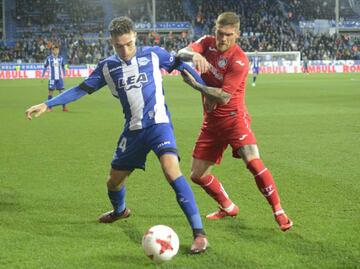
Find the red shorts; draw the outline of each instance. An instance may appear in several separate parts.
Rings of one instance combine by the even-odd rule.
[[[197,159],[211,161],[217,164],[220,164],[224,152],[229,144],[232,148],[233,158],[241,158],[237,151],[242,146],[250,144],[256,144],[256,138],[250,127],[251,119],[247,112],[240,112],[242,113],[231,117],[213,122],[207,122],[203,124],[201,131],[194,148],[192,156]]]

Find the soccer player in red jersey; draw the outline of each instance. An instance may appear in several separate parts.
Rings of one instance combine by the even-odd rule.
[[[215,36],[204,36],[187,47],[180,50],[178,56],[181,60],[192,61],[200,73],[207,86],[208,90],[221,90],[222,94],[215,98],[203,94],[204,117],[202,127],[194,149],[191,173],[191,179],[202,187],[220,205],[219,210],[208,215],[207,219],[219,219],[229,216],[236,216],[240,209],[231,201],[220,182],[210,171],[215,164],[220,164],[224,150],[230,145],[232,147],[233,157],[243,159],[248,169],[253,174],[257,186],[272,207],[275,219],[282,231],[286,231],[292,227],[293,223],[287,216],[281,206],[278,192],[272,175],[261,160],[255,136],[250,127],[251,118],[245,105],[245,89],[249,66],[248,58],[243,51],[236,43],[240,33],[240,19],[234,12],[224,12],[217,17],[216,24],[216,31]],[[189,73],[183,72],[184,79],[188,84],[204,93],[203,86],[196,82]]]

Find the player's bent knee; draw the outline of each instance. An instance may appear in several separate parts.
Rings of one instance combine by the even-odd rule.
[[[163,172],[165,177],[168,181],[169,182],[174,181],[181,176],[182,176],[182,174],[179,168],[178,169],[168,170],[163,170]]]
[[[196,174],[192,172],[190,176],[191,179],[195,184],[202,185],[202,178],[201,176]]]
[[[249,144],[251,145],[246,145],[238,149],[238,153],[244,161],[247,164],[253,160],[254,159],[259,159],[260,157],[259,151],[257,145],[255,144]]]
[[[112,180],[109,179],[107,182],[107,189],[111,191],[118,191],[122,188],[124,181]]]
[[[132,171],[128,171],[124,170],[123,171],[111,169],[110,173],[108,177],[107,184],[108,189],[114,191],[121,189],[122,186],[127,177],[131,174]]]
[[[108,190],[115,191],[116,191],[116,190],[118,186],[118,184],[113,180],[109,177],[108,181],[107,182],[107,186]]]
[[[179,164],[177,155],[171,153],[169,154],[163,154],[160,158],[159,157],[162,168],[164,175],[169,182],[175,180],[182,175]]]

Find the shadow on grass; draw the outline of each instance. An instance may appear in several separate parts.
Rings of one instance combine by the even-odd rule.
[[[10,201],[0,201],[0,212],[18,212],[21,208],[20,204],[16,202]],[[2,199],[1,195],[0,198],[1,199]]]
[[[22,210],[21,205],[18,200],[20,194],[15,191],[14,189],[5,187],[0,187],[2,189],[0,193],[0,212],[18,212]]]
[[[134,243],[138,245],[138,244],[142,242],[143,232],[139,231],[139,229],[132,223],[130,223],[125,221],[120,224],[122,225],[118,227],[123,230],[124,234]]]
[[[240,222],[230,222],[225,224],[228,232],[239,237],[239,240],[249,241],[261,245],[267,244],[272,245],[276,244],[280,255],[283,253],[287,253],[290,255],[295,255],[298,263],[303,265],[306,268],[310,267],[327,268],[357,268],[359,259],[359,251],[354,251],[354,248],[350,246],[344,247],[342,243],[327,240],[325,235],[321,241],[317,240],[317,241],[309,239],[303,236],[296,225],[289,231],[285,233],[281,231],[276,227],[263,229],[246,227],[247,226]],[[248,266],[249,261],[245,262]]]
[[[155,267],[153,263],[145,256],[146,255],[142,256],[127,253],[126,255],[124,254],[117,255],[111,254],[107,254],[99,256],[93,257],[96,263],[100,262],[99,261],[108,268],[124,268],[129,269],[133,268],[135,269],[142,268],[146,267],[153,268]]]
[[[294,252],[304,260],[304,264],[318,265],[319,267],[330,268],[359,268],[359,251],[354,251],[354,250],[349,243],[345,248],[341,243],[341,245],[337,244],[340,242],[316,241],[310,240],[304,237],[296,231],[292,231],[294,232],[287,235],[288,238],[285,243],[280,241],[277,242],[282,246]]]

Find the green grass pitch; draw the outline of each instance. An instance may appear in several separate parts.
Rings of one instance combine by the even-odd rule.
[[[299,75],[260,75],[256,87],[252,87],[249,77],[246,100],[253,121],[252,126],[258,140],[262,158],[275,177],[284,207],[295,223],[293,229],[286,233],[281,232],[274,221],[270,208],[257,189],[254,181],[242,162],[232,158],[230,150],[226,151],[222,165],[215,168],[214,172],[221,180],[228,193],[241,209],[237,218],[214,221],[203,220],[211,246],[204,255],[192,256],[187,253],[192,240],[190,228],[175,199],[174,193],[163,177],[158,161],[153,152],[148,156],[146,172],[136,170],[127,182],[127,205],[134,212],[131,218],[108,225],[97,223],[97,216],[110,209],[105,183],[110,161],[123,125],[123,116],[119,102],[111,96],[109,90],[105,88],[91,96],[86,96],[69,106],[70,113],[63,113],[59,107],[30,122],[25,119],[24,109],[47,98],[47,81],[33,80],[0,81],[0,268],[157,268],[144,254],[141,245],[142,234],[150,227],[157,224],[164,224],[172,227],[180,237],[180,249],[178,255],[170,262],[157,266],[161,268],[360,268],[360,74]],[[182,160],[181,165],[183,173],[189,178],[192,149],[200,128],[202,114],[199,93],[186,86],[179,77],[166,77],[164,81],[167,101],[172,117]],[[197,186],[191,182],[202,216],[216,209],[216,204]],[[78,84],[81,80],[67,79],[66,87]]]

